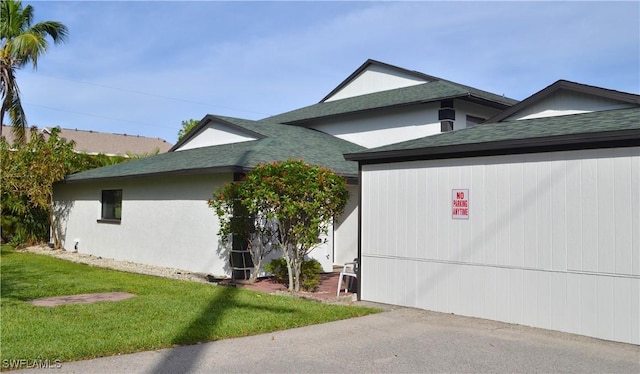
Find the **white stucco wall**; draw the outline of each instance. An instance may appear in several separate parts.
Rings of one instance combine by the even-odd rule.
[[[368,148],[372,148],[384,145],[391,144],[435,134],[440,132],[440,123],[438,119],[438,112],[439,104],[428,104],[420,107],[397,109],[391,109],[382,113],[378,112],[374,114],[368,113],[354,115],[337,119],[331,119],[313,123],[310,127],[337,137]]]
[[[395,89],[425,83],[428,81],[409,74],[402,72],[396,69],[392,69],[378,65],[371,65],[363,72],[337,92],[325,101],[331,101],[387,90]]]
[[[640,147],[635,147],[433,161],[424,161],[362,166],[362,286],[361,299],[408,306],[563,331],[640,345]],[[452,189],[469,189],[470,219],[452,220]]]
[[[620,109],[626,108],[632,105],[615,100],[601,97],[563,90],[559,90],[543,100],[535,104],[527,106],[525,110],[520,111],[509,117],[505,120],[516,120],[568,115],[589,112]]]
[[[175,151],[180,151],[185,150],[210,146],[237,143],[254,140],[258,139],[252,135],[227,125],[210,121],[209,124],[198,132],[195,136]]]
[[[54,188],[54,199],[59,204],[74,201],[69,208],[68,219],[63,226],[65,233],[64,249],[73,250],[75,238],[79,240],[78,252],[103,257],[218,275],[225,275],[226,257],[219,255],[217,232],[219,227],[215,212],[206,204],[215,188],[232,179],[230,175],[151,178],[95,183],[61,184]],[[101,215],[101,193],[102,189],[123,189],[122,219],[120,224],[101,223],[97,222]]]
[[[228,175],[188,176],[115,181],[111,182],[67,184],[56,185],[54,195],[57,207],[68,206],[67,217],[63,224],[64,240],[63,247],[70,251],[74,250],[75,240],[79,239],[78,252],[113,259],[173,268],[219,276],[230,275],[226,252],[219,246],[217,233],[219,228],[218,220],[213,210],[206,204],[215,189],[226,181],[232,181],[232,175]],[[325,272],[332,272],[335,253],[350,260],[357,256],[357,199],[357,191],[351,198],[343,220],[325,238],[326,242],[313,250],[308,257],[319,260]],[[101,215],[101,192],[106,189],[123,189],[122,218],[120,224],[98,222]],[[267,260],[282,255],[274,252]],[[351,186],[351,192],[358,187]]]
[[[335,226],[334,237],[334,255],[333,262],[340,265],[354,260],[358,255],[358,216],[359,190],[359,186],[348,186],[350,197],[342,215],[338,220]]]
[[[350,116],[344,116],[337,119],[330,119],[311,122],[310,127],[337,137],[368,148],[372,148],[419,138],[441,133],[441,125],[437,115],[440,108],[440,102],[398,108],[388,109],[384,111],[379,111],[355,114]],[[453,103],[456,111],[456,118],[454,122],[454,130],[462,129],[467,127],[466,114],[489,119],[500,111],[465,101],[457,100]]]

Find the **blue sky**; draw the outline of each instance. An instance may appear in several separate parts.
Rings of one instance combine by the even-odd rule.
[[[640,94],[640,2],[343,2],[101,1],[22,1],[34,7],[35,21],[52,20],[63,22],[71,34],[66,44],[52,45],[39,62],[37,72],[28,67],[19,71],[17,77],[29,125],[50,126],[158,137],[175,144],[182,121],[211,114],[257,119],[316,103],[369,58],[521,100],[560,79]]]

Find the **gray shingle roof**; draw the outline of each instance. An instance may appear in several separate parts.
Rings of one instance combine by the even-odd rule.
[[[475,152],[483,150],[493,150],[506,149],[510,147],[532,147],[536,145],[571,143],[578,141],[588,142],[590,138],[594,140],[604,135],[619,134],[624,139],[640,141],[640,108],[625,109],[596,112],[487,124],[380,147],[345,155],[346,159],[353,160],[372,160],[393,157],[413,157],[431,155],[461,155],[465,152]]]
[[[464,98],[478,100],[490,103],[500,108],[507,108],[519,101],[441,79],[435,81],[407,87],[383,91],[332,101],[324,102],[266,118],[265,120],[282,123],[292,124],[307,120],[326,117],[330,117],[348,113],[387,108],[389,107],[430,102],[452,98]]]
[[[290,159],[288,158],[301,159],[310,164],[322,165],[348,177],[354,177],[358,175],[357,163],[345,160],[342,155],[348,152],[355,152],[365,148],[315,130],[263,121],[255,121],[226,117],[208,116],[208,118],[222,121],[237,127],[264,135],[262,139],[237,143],[213,146],[180,151],[176,151],[91,170],[67,176],[65,182],[80,182],[101,179],[141,177],[174,174],[191,174],[238,171],[250,169],[261,163]]]

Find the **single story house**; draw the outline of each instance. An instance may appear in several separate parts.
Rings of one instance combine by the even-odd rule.
[[[360,213],[359,256],[361,268],[358,297],[363,300],[400,305],[562,331],[626,343],[640,344],[640,96],[566,81],[559,81],[477,126],[347,154],[345,158],[359,163]]]

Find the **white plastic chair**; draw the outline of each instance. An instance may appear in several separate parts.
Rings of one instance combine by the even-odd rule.
[[[339,297],[340,292],[342,288],[342,283],[344,278],[346,277],[345,288],[345,292],[347,292],[351,284],[352,277],[353,278],[357,279],[357,271],[356,273],[357,262],[348,262],[344,264],[343,270],[340,273],[338,284],[337,295],[335,296]]]

